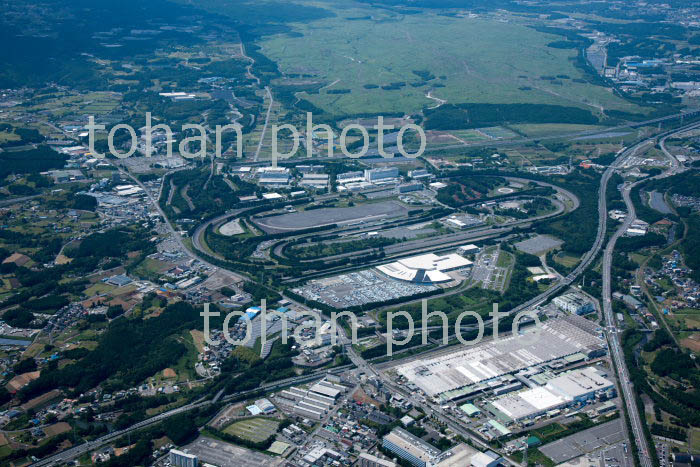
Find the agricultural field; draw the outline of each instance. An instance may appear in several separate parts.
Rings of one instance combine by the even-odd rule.
[[[267,36],[261,43],[264,54],[279,64],[283,73],[319,79],[327,84],[318,94],[299,93],[297,96],[334,115],[347,115],[387,112],[414,112],[448,103],[482,102],[551,104],[581,107],[596,112],[602,109],[613,109],[638,112],[639,108],[615,96],[604,88],[580,81],[583,73],[570,62],[576,50],[548,48],[548,43],[558,40],[558,36],[538,32],[517,18],[497,19],[486,16],[472,17],[444,16],[428,12],[412,15],[403,15],[385,10],[372,10],[370,16],[365,6],[355,5],[342,9],[331,3],[317,4],[331,11],[335,16],[293,25],[295,33]],[[555,81],[546,77],[558,77]]]

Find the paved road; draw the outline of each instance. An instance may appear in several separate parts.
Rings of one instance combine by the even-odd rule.
[[[266,86],[265,89],[267,96],[269,100],[269,104],[268,108],[266,112],[266,116],[262,131],[259,142],[254,155],[254,162],[258,162],[259,156],[264,140],[267,129],[272,108],[274,101],[273,97],[270,90],[268,86]]]
[[[38,467],[59,465],[81,456],[85,453],[95,450],[127,434],[152,425],[175,415],[187,412],[197,408],[205,407],[219,401],[224,402],[259,391],[273,391],[288,386],[307,382],[322,378],[329,372],[326,368],[308,374],[263,385],[259,388],[223,396],[223,390],[218,392],[212,400],[199,399],[189,404],[163,413],[142,421],[122,430],[113,432],[96,439],[71,448],[32,464]],[[350,365],[346,365],[330,370],[330,373],[338,373],[347,369]]]
[[[648,120],[640,122],[633,122],[607,128],[562,134],[548,135],[544,135],[539,137],[512,139],[514,140],[491,140],[466,144],[459,144],[434,147],[425,149],[425,153],[436,152],[444,152],[445,150],[497,145],[501,146],[520,145],[526,143],[560,139],[564,139],[569,140],[584,136],[592,136],[601,135],[602,138],[607,133],[626,129],[643,127],[671,120],[694,116],[700,112],[700,109],[692,109],[687,111],[663,117]],[[253,161],[242,161],[233,165],[233,167],[250,166],[269,165],[271,161],[258,161],[257,158]],[[329,161],[338,160],[340,157],[314,157],[312,158],[295,159],[305,163],[317,161]]]
[[[621,192],[629,214],[610,239],[604,252],[603,261],[603,309],[608,331],[608,340],[613,363],[617,369],[620,385],[626,404],[626,409],[629,416],[634,438],[639,451],[640,463],[642,467],[651,467],[653,463],[637,405],[634,387],[629,379],[629,373],[626,364],[620,338],[614,321],[612,306],[612,295],[611,274],[614,249],[617,241],[626,231],[636,218],[635,208],[630,196],[631,190],[642,181],[623,185]],[[700,125],[695,124],[661,135],[659,141],[664,152],[671,161],[671,165],[668,171],[652,178],[656,179],[671,176],[683,170],[678,162],[665,148],[663,144],[667,138],[675,134]],[[629,156],[633,156],[644,146],[656,141],[657,137],[641,142],[622,154],[610,168],[614,171],[619,167],[621,162]],[[600,196],[604,203],[606,196]]]
[[[0,200],[0,207],[2,207],[24,202],[38,197],[42,195],[38,194],[34,195],[22,197]]]
[[[171,235],[177,243],[180,250],[192,259],[196,259],[210,268],[215,271],[222,269],[217,266],[212,264],[205,259],[201,257],[191,250],[186,246],[180,233],[175,230],[169,219],[161,207],[159,201],[162,196],[164,184],[168,175],[181,170],[185,170],[184,168],[176,169],[163,176],[162,181],[157,198],[153,197],[145,185],[136,177],[122,167],[115,164],[120,173],[129,178],[143,190],[148,200],[156,209],[162,218],[168,229]],[[239,280],[247,280],[247,278],[237,273],[227,270],[228,273]]]

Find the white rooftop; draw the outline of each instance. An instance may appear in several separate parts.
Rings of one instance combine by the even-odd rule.
[[[471,261],[457,254],[452,254],[441,256],[431,253],[421,255],[402,259],[383,265],[376,267],[379,271],[388,276],[399,280],[415,282],[432,282],[436,283],[449,281],[452,278],[444,272],[472,265]]]

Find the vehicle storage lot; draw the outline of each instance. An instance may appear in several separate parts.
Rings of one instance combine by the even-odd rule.
[[[599,449],[607,445],[612,445],[620,442],[624,437],[622,418],[617,419],[589,429],[580,432],[545,445],[540,448],[541,452],[551,459],[557,464],[565,461]]]
[[[194,442],[186,447],[190,453],[197,455],[200,461],[216,465],[222,467],[257,467],[262,465],[269,466],[274,466],[281,465],[282,460],[278,459],[221,441],[204,437],[200,437]]]

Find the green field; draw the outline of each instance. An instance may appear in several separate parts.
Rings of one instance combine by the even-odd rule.
[[[281,34],[268,36],[261,42],[263,53],[278,63],[284,73],[316,80],[328,85],[317,94],[301,93],[297,95],[334,114],[413,112],[438,105],[437,100],[426,98],[427,94],[451,103],[477,102],[484,103],[541,103],[583,107],[595,112],[602,107],[631,111],[640,110],[601,87],[572,81],[583,76],[570,60],[577,51],[546,47],[547,43],[558,40],[559,36],[541,33],[515,21],[526,21],[519,19],[497,20],[481,16],[474,18],[441,16],[430,12],[412,15],[405,15],[354,4],[341,9],[330,3],[315,3],[335,13],[335,17],[294,24],[295,34]],[[395,90],[384,90],[381,86],[404,81],[405,86]],[[565,76],[558,84],[540,77]],[[433,79],[426,79],[413,71],[432,73]],[[352,90],[346,94],[331,94],[328,90]],[[366,89],[363,85],[376,85],[380,88]]]
[[[276,433],[279,426],[279,422],[271,419],[258,417],[254,418],[245,419],[235,422],[224,429],[223,432],[254,442],[262,442],[272,435]]]

